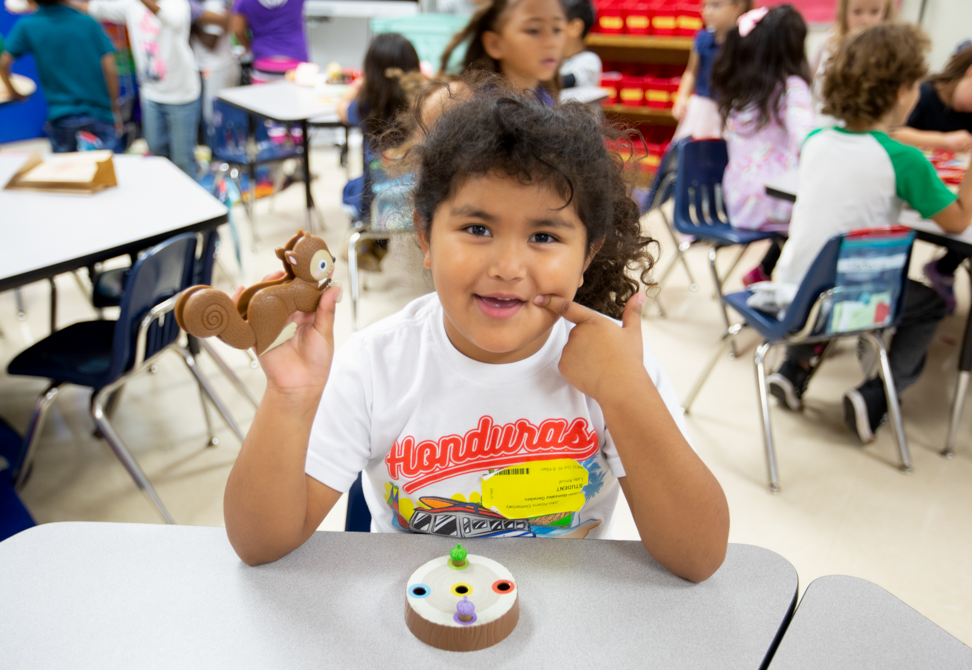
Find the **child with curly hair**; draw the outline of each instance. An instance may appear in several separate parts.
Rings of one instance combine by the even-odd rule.
[[[646,549],[673,573],[694,581],[707,579],[723,561],[727,546],[729,511],[720,485],[689,445],[672,383],[642,339],[640,282],[648,282],[652,260],[639,225],[639,212],[624,183],[621,158],[605,149],[605,135],[594,112],[577,103],[548,108],[529,94],[509,94],[496,85],[468,93],[444,110],[410,151],[415,173],[413,220],[436,291],[411,303],[399,313],[359,332],[333,354],[334,288],[324,293],[316,314],[295,314],[298,331],[292,340],[260,356],[269,385],[227,484],[225,504],[226,533],[240,557],[250,565],[276,560],[304,543],[359,474],[376,531],[471,536],[605,537],[620,491],[626,496]],[[555,501],[542,495],[541,473],[552,468],[569,475],[578,489]],[[521,485],[498,491],[489,480],[509,467]],[[458,505],[464,514],[434,515],[435,510]]]
[[[834,55],[826,71],[824,112],[844,122],[844,126],[814,131],[803,146],[799,168],[799,185],[789,233],[774,278],[778,283],[798,286],[821,249],[832,236],[857,229],[885,226],[898,222],[904,204],[936,222],[945,232],[960,233],[972,222],[972,170],[966,175],[957,197],[939,180],[934,169],[920,151],[891,139],[889,129],[903,122],[919,96],[918,87],[927,70],[925,55],[930,42],[920,29],[912,25],[886,24],[869,28],[848,38]],[[905,288],[903,316],[888,351],[893,381],[899,393],[915,382],[923,369],[927,349],[945,312],[944,302],[932,288],[910,280]],[[844,422],[865,443],[870,442],[887,413],[886,393],[880,377],[873,377],[844,395]],[[799,410],[811,373],[811,364],[816,354],[813,345],[788,346],[786,361],[769,380],[771,393],[790,409]]]

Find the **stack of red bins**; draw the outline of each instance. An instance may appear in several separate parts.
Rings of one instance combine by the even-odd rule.
[[[701,5],[697,2],[682,2],[674,0],[599,0],[598,5],[598,20],[592,31],[606,34],[623,34],[644,36],[651,35],[662,37],[691,37],[703,27],[701,15]]]

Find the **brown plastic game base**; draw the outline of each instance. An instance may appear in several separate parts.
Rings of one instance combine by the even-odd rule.
[[[431,646],[448,651],[474,651],[484,649],[500,642],[511,634],[517,625],[519,616],[519,603],[516,583],[508,570],[496,562],[480,556],[470,555],[457,562],[449,556],[436,558],[416,570],[409,579],[406,589],[405,621],[410,631],[421,641]]]
[[[179,295],[174,312],[178,323],[185,332],[200,338],[215,336],[236,349],[256,348],[257,353],[261,354],[293,337],[296,326],[287,322],[295,311],[315,312],[324,291],[330,286],[335,260],[324,241],[301,230],[282,248],[276,249],[276,254],[283,262],[285,274],[283,278],[256,284],[246,289],[235,304],[227,294],[207,286],[198,285],[188,288]]]

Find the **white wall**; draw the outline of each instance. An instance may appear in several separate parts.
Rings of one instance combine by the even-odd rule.
[[[933,45],[929,60],[932,73],[942,68],[958,44],[967,39],[972,38],[972,0],[926,0],[926,6],[922,25],[931,38]],[[917,21],[922,0],[902,0],[900,16],[902,20],[913,22]]]

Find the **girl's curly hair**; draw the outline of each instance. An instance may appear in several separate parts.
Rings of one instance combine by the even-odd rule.
[[[901,86],[912,86],[927,74],[925,54],[930,48],[929,39],[919,27],[908,24],[879,24],[857,33],[845,40],[829,62],[825,72],[823,94],[824,102],[823,113],[852,124],[873,125],[893,109]]]
[[[511,93],[496,82],[487,87],[457,95],[430,127],[424,124],[419,103],[414,120],[424,138],[407,150],[406,161],[416,173],[413,197],[420,230],[428,231],[438,206],[452,197],[467,178],[495,174],[517,179],[520,183],[550,185],[564,200],[564,207],[573,206],[586,229],[588,253],[593,256],[574,301],[614,318],[620,318],[627,300],[639,291],[639,281],[648,286],[654,259],[647,248],[655,241],[641,232],[639,208],[631,198],[622,171],[625,159],[607,149],[604,139],[624,137],[624,133],[603,127],[593,111],[578,102],[547,108],[531,94]],[[447,89],[427,92],[433,95]]]

